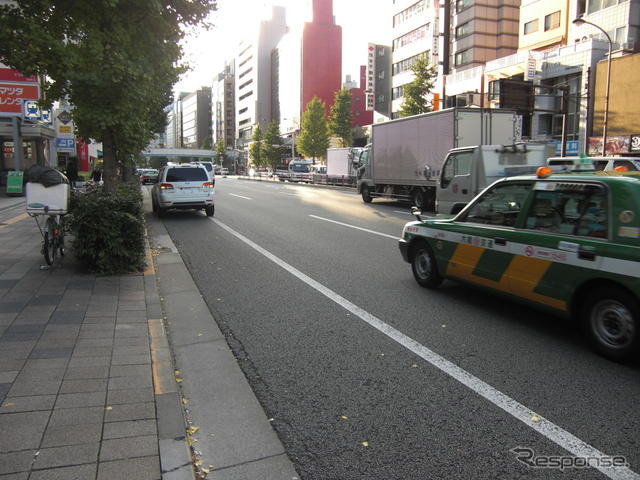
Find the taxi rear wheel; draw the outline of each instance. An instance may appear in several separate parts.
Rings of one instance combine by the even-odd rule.
[[[438,271],[436,261],[431,248],[427,243],[421,241],[412,248],[413,254],[411,258],[412,271],[415,279],[420,286],[427,288],[435,288],[439,286],[443,280]]]
[[[637,300],[629,293],[608,287],[602,289],[585,302],[583,313],[583,318],[587,336],[593,348],[602,355],[617,361],[629,360],[640,352],[640,310]]]

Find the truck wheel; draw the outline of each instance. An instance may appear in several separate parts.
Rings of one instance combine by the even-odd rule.
[[[365,185],[364,184],[361,188],[361,193],[364,203],[371,203],[372,201],[372,196],[371,196],[369,187]]]
[[[422,209],[426,206],[425,203],[425,193],[421,190],[416,188],[413,192],[412,197],[413,205],[414,205],[419,208]]]
[[[640,308],[637,300],[631,294],[612,287],[606,287],[599,289],[584,302],[582,313],[582,320],[586,335],[593,349],[602,355],[615,361],[621,361],[628,360],[640,353]]]
[[[426,242],[420,240],[412,249],[411,264],[414,277],[419,285],[426,288],[436,288],[442,283],[443,279],[439,274],[436,261],[431,248]]]

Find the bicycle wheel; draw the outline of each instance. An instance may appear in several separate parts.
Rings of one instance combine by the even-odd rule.
[[[46,223],[46,230],[44,233],[44,238],[43,251],[45,260],[48,265],[53,265],[58,252],[58,229],[59,227],[53,218],[50,217]]]

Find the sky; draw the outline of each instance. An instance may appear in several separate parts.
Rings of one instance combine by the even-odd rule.
[[[242,36],[250,32],[261,18],[269,15],[271,5],[281,5],[286,8],[287,22],[300,24],[311,19],[305,15],[305,0],[218,0],[218,9],[209,20],[214,26],[208,30],[200,28],[189,33],[183,45],[185,53],[183,59],[192,69],[183,75],[174,88],[175,92],[183,91],[187,92],[194,91],[203,86],[210,86],[213,77],[221,71],[225,61],[233,56],[235,47]],[[343,34],[343,56],[342,81],[350,73],[352,80],[359,80],[359,66],[366,64],[368,43],[390,44],[389,30],[388,0],[332,0],[336,24],[341,25]]]

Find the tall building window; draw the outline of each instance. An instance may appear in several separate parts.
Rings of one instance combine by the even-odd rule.
[[[524,28],[524,33],[525,35],[533,33],[538,31],[538,19],[536,19],[525,23]]]
[[[547,31],[557,28],[560,26],[560,10],[545,16],[545,19],[544,30]]]
[[[393,40],[393,50],[395,51],[400,48],[420,40],[426,37],[427,33],[430,28],[430,24],[426,24],[411,31],[404,35]]]
[[[397,14],[393,18],[393,26],[395,27],[403,23],[413,17],[421,13],[425,10],[426,4],[426,0],[420,0],[414,4]]]
[[[456,13],[458,13],[463,10],[473,5],[473,0],[456,0]]]
[[[457,39],[471,34],[473,33],[472,22],[470,21],[456,27],[456,37]]]
[[[457,66],[464,65],[472,62],[472,49],[468,49],[461,52],[456,53],[455,56],[455,65]]]
[[[608,7],[616,5],[622,3],[629,0],[587,0],[588,10],[587,8],[587,13],[590,14]]]
[[[392,65],[392,75],[396,75],[411,69],[416,59],[425,54],[423,53],[416,55],[400,61]]]

